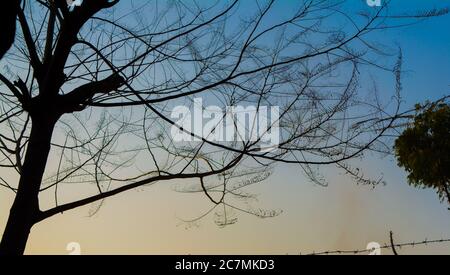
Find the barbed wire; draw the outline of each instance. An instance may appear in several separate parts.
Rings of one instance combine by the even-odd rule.
[[[390,249],[397,248],[401,249],[407,247],[413,247],[417,246],[433,244],[440,243],[450,243],[450,239],[441,239],[429,240],[425,239],[424,241],[414,242],[401,243],[392,245],[384,244],[385,245],[379,247],[379,249]],[[355,254],[369,253],[374,252],[374,248],[370,249],[348,250],[323,251],[321,252],[314,252],[310,254],[306,254],[309,255],[322,255],[343,254]]]

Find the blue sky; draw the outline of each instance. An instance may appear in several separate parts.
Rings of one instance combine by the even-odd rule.
[[[363,248],[370,241],[386,242],[389,230],[394,230],[399,241],[407,241],[450,237],[450,214],[445,204],[441,204],[432,190],[419,190],[407,185],[405,173],[396,164],[395,159],[374,157],[365,158],[362,163],[367,174],[376,177],[382,174],[388,185],[375,188],[360,186],[328,167],[322,168],[322,172],[328,176],[329,187],[323,188],[309,182],[295,166],[280,165],[273,176],[254,191],[260,195],[260,207],[281,209],[285,212],[279,217],[268,220],[260,220],[240,215],[240,222],[228,228],[218,229],[208,217],[200,226],[185,230],[183,226],[176,226],[177,217],[188,217],[200,213],[207,201],[198,198],[181,196],[168,191],[168,187],[149,188],[139,193],[125,194],[108,202],[96,218],[87,220],[82,209],[65,217],[57,217],[55,222],[50,221],[39,227],[32,240],[29,251],[37,253],[42,249],[42,237],[45,230],[61,230],[63,220],[75,224],[84,223],[85,233],[78,233],[66,228],[70,240],[78,240],[93,251],[108,252],[122,250],[139,253],[296,253],[335,249]],[[438,18],[434,18],[406,28],[390,30],[379,34],[380,43],[402,48],[404,59],[403,92],[404,108],[408,109],[416,103],[429,99],[436,99],[450,92],[450,15]],[[450,1],[430,0],[399,1],[393,0],[391,13],[401,14],[442,5]],[[450,253],[450,245],[401,250],[401,253]],[[391,89],[393,81],[391,74],[373,74],[381,87]],[[276,11],[280,16],[289,11],[296,1],[281,2]],[[115,226],[117,212],[127,227]],[[355,0],[355,6],[370,10],[363,1]],[[120,244],[114,243],[114,238],[121,234],[125,236]],[[130,208],[116,211],[125,202]],[[48,250],[56,249],[58,243],[50,244]],[[138,211],[134,212],[134,208],[145,208],[144,212]],[[215,241],[206,241],[204,235]],[[128,195],[134,197],[130,203]],[[127,215],[128,211],[133,211],[133,215]],[[155,220],[163,221],[154,225]],[[99,243],[91,243],[94,238]],[[107,229],[112,226],[118,230]],[[140,236],[136,240],[133,235]]]
[[[211,218],[207,218],[199,225],[186,229],[184,225],[180,225],[178,217],[196,216],[208,203],[206,198],[192,197],[171,192],[171,185],[156,186],[121,195],[107,201],[100,212],[94,218],[87,218],[88,206],[47,220],[34,228],[27,250],[28,253],[66,253],[64,244],[74,241],[80,242],[85,253],[145,253],[164,254],[177,253],[181,254],[224,253],[265,253],[294,254],[325,250],[363,248],[370,241],[387,242],[389,230],[394,230],[399,242],[450,237],[450,212],[445,204],[441,204],[433,190],[419,190],[407,185],[405,174],[392,158],[368,157],[361,162],[367,174],[376,177],[382,174],[388,185],[374,188],[359,186],[330,167],[324,167],[322,171],[328,178],[330,185],[325,188],[315,185],[307,180],[296,166],[280,165],[268,180],[253,190],[260,195],[259,205],[264,208],[283,209],[283,214],[273,219],[261,220],[241,215],[238,224],[222,229],[214,225]],[[377,35],[381,43],[401,47],[404,59],[403,91],[404,109],[408,109],[416,103],[439,98],[450,93],[450,16],[446,15],[404,28],[383,32]],[[392,0],[391,13],[403,14],[417,10],[450,5],[450,1],[436,0]],[[450,254],[450,244],[403,250],[399,253],[441,253]],[[3,228],[11,198],[8,192],[0,189],[0,228]],[[392,74],[373,74],[381,87],[388,89],[392,86]],[[282,1],[274,13],[281,16],[290,10],[297,1]],[[353,8],[371,9],[361,0],[349,0]]]

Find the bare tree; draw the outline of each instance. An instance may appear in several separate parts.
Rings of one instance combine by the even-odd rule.
[[[0,246],[0,254],[23,254],[32,225],[59,213],[96,202],[135,188],[172,180],[184,180],[179,191],[204,193],[211,201],[212,208],[206,214],[216,210],[219,226],[236,222],[226,211],[241,211],[261,217],[274,216],[277,212],[249,209],[239,204],[239,199],[249,199],[253,195],[243,192],[244,187],[267,179],[275,162],[297,164],[314,182],[325,184],[316,171],[317,166],[334,165],[342,169],[359,182],[373,185],[377,182],[364,179],[358,169],[351,167],[349,161],[362,156],[365,151],[391,152],[386,143],[400,116],[400,91],[401,53],[371,41],[371,33],[446,13],[448,10],[434,10],[411,15],[391,16],[386,6],[355,11],[344,1],[298,1],[295,9],[276,18],[277,5],[276,1],[237,2],[151,1],[85,0],[79,5],[68,5],[66,0],[24,0],[18,12],[19,29],[13,50],[4,58],[6,71],[0,75],[3,85],[0,94],[1,111],[0,153],[0,185],[16,193]],[[258,114],[266,106],[280,106],[279,117],[257,138],[236,138],[231,142],[217,141],[207,138],[208,134],[216,134],[217,126],[204,136],[178,125],[171,115],[172,108],[179,105],[195,107],[195,96],[219,106],[254,105]],[[366,77],[360,70],[364,67],[395,74],[398,86],[386,100],[379,100],[375,84],[369,92],[360,82]],[[67,186],[75,184],[91,195],[72,201],[65,201],[61,194]],[[264,138],[277,124],[279,128],[279,141],[276,148],[264,148]],[[197,140],[181,142],[174,142],[171,132],[174,128]],[[43,210],[38,197],[44,194],[53,194],[55,204]],[[241,7],[252,4],[252,13],[242,17]],[[255,118],[245,129],[253,131]],[[11,170],[20,178],[16,184]],[[239,129],[236,120],[232,120],[234,129]]]

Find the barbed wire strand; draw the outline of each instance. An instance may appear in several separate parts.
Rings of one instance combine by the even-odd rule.
[[[388,249],[397,248],[401,249],[407,247],[413,247],[417,246],[433,244],[440,243],[450,243],[450,239],[443,239],[429,240],[425,239],[424,241],[403,243],[391,245],[386,244],[382,246],[380,246],[380,249]],[[374,252],[374,249],[360,249],[358,250],[345,250],[325,251],[316,253],[314,252],[310,254],[306,254],[309,255],[322,255],[343,254],[358,254]]]

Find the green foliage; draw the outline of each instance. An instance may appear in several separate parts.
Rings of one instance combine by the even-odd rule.
[[[450,120],[450,104],[442,103],[429,103],[424,106],[417,104],[416,109],[417,113],[414,119],[414,123],[402,133],[395,143],[395,152],[399,166],[404,167],[409,174],[408,181],[411,185],[422,188],[432,188],[436,190],[442,200],[446,197],[450,201]]]

